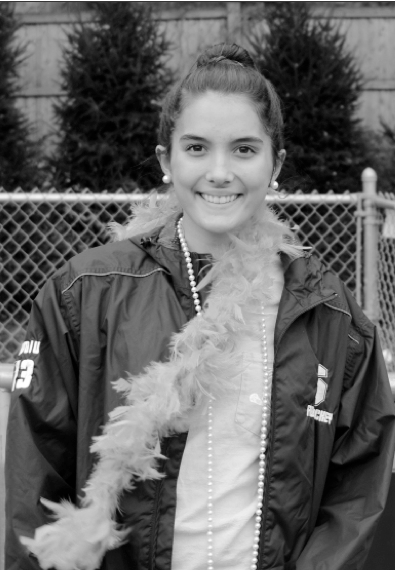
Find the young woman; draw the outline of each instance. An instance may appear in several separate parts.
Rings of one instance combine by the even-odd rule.
[[[52,277],[35,300],[27,337],[19,357],[9,423],[7,478],[8,528],[6,568],[79,570],[220,570],[361,570],[386,497],[392,464],[395,414],[376,331],[339,279],[294,243],[289,231],[266,206],[265,195],[274,188],[284,157],[280,104],[272,86],[257,70],[247,51],[235,45],[222,44],[207,50],[165,100],[160,126],[157,153],[169,191],[168,198],[139,208],[126,228],[117,228],[118,242],[79,254]]]

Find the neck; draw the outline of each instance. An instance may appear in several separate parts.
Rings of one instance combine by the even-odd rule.
[[[227,250],[230,244],[230,241],[228,233],[217,233],[208,231],[198,226],[189,218],[187,214],[184,214],[183,219],[183,231],[186,242],[187,242],[189,251],[201,254],[211,254],[214,258],[218,258],[223,252]]]

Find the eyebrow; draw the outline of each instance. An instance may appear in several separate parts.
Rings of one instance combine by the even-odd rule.
[[[194,140],[203,142],[207,142],[205,138],[197,136],[198,135],[189,134],[185,134],[179,139],[182,140]]]
[[[261,138],[257,137],[249,136],[248,137],[244,137],[233,140],[232,143],[262,143],[264,142]],[[190,140],[202,142],[209,142],[203,137],[202,137],[192,134],[184,134],[180,139],[180,141],[186,140]]]

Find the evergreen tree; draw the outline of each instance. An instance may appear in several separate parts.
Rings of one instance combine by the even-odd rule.
[[[20,26],[14,15],[13,3],[5,2],[0,2],[0,134],[0,185],[9,192],[19,186],[26,190],[30,189],[35,183],[36,174],[34,160],[35,154],[33,145],[29,138],[30,130],[26,119],[20,110],[16,107],[15,100],[18,93],[18,67],[22,60],[25,49],[23,45],[15,45],[16,33]]]
[[[345,38],[329,19],[323,20],[312,19],[308,2],[264,2],[264,15],[268,28],[268,32],[255,33],[251,39],[252,50],[260,70],[274,85],[283,103],[287,156],[281,177],[284,186],[289,188],[302,178],[305,191],[315,188],[321,193],[332,189],[336,192],[360,190],[360,178],[362,170],[367,166],[365,141],[359,119],[355,115],[362,86],[361,76],[353,57],[345,48]]]
[[[95,12],[94,23],[77,23],[68,35],[68,45],[64,51],[64,65],[62,71],[62,86],[66,96],[55,108],[60,130],[60,141],[53,163],[56,173],[58,187],[74,185],[85,186],[95,191],[114,190],[120,187],[129,192],[137,187],[149,188],[158,182],[158,171],[154,157],[160,102],[171,83],[173,77],[165,65],[169,45],[152,14],[152,8],[148,2],[90,2]]]
[[[366,135],[370,153],[369,164],[376,172],[378,176],[378,191],[395,194],[395,128],[381,120],[381,128],[379,132],[368,131]]]

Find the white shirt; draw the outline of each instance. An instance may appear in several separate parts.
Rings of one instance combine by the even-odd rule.
[[[228,391],[220,394],[213,403],[213,495],[214,501],[213,530],[214,566],[216,570],[242,570],[250,567],[251,562],[257,499],[258,461],[262,412],[261,397],[263,390],[262,357],[259,334],[254,340],[246,337],[238,348],[243,354],[243,373],[230,380]],[[193,409],[190,419],[190,427],[177,484],[177,502],[172,560],[172,570],[206,570],[207,564],[207,397]],[[265,313],[269,366],[272,372],[274,352],[273,346],[274,330],[283,283],[283,272],[278,261],[272,291],[273,301],[265,306]],[[243,310],[243,317],[256,331],[260,331],[260,305]]]

